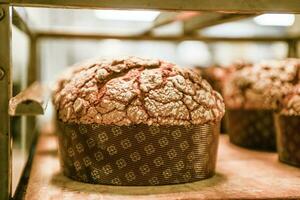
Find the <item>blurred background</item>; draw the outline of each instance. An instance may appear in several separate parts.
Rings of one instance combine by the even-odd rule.
[[[282,58],[286,57],[287,53],[287,45],[282,42],[274,42],[258,43],[252,42],[236,43],[226,42],[208,43],[190,40],[186,41],[124,41],[115,39],[93,40],[81,40],[45,39],[40,43],[41,67],[42,80],[48,83],[54,81],[64,68],[82,60],[95,57],[111,57],[129,55],[164,59],[176,63],[181,66],[185,67],[204,66],[209,66],[213,64],[223,65],[227,65],[238,59],[242,59],[250,61],[258,61],[263,59]],[[26,16],[30,22],[31,26],[45,31],[52,30],[60,30],[67,31],[76,30],[80,32],[98,33],[108,35],[132,35],[141,34],[148,30],[153,24],[156,18],[160,15],[160,11],[139,11],[117,10],[72,10],[37,8],[26,8]],[[300,16],[289,14],[263,14],[265,15],[244,17],[244,19],[204,28],[192,33],[204,36],[229,37],[284,36],[288,34],[295,34],[299,32]],[[14,47],[16,50],[14,54],[15,67],[23,69],[24,67],[28,42],[21,32],[14,30]],[[169,36],[180,35],[184,34],[184,20],[176,20],[172,22],[154,29],[152,34],[159,36],[165,35]],[[22,70],[16,70],[15,77],[22,80]],[[196,12],[185,12],[188,20],[193,15],[198,17]]]

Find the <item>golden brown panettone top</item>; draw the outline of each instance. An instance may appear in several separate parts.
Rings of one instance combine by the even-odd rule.
[[[128,57],[126,58],[111,60],[95,60],[80,64],[71,70],[72,71],[58,82],[57,87],[53,95],[53,101],[58,114],[58,118],[64,122],[108,124],[123,125],[129,125],[142,123],[150,125],[152,124],[163,125],[177,125],[200,124],[219,121],[222,117],[224,113],[224,105],[222,97],[216,92],[211,87],[206,81],[189,70],[184,70],[179,68],[174,64],[160,60],[143,59],[135,57]]]
[[[288,91],[284,98],[282,99],[281,104],[280,113],[284,115],[294,115],[299,116],[300,114],[300,83],[296,85],[292,90]]]
[[[300,59],[284,59],[286,60],[272,61],[266,61],[256,64],[251,67],[246,67],[242,69],[237,71],[230,76],[226,82],[224,90],[224,96],[227,107],[233,109],[276,109],[278,103],[286,92],[292,89],[295,84],[299,81],[299,77]]]

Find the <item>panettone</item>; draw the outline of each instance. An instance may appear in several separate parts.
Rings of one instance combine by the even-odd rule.
[[[216,162],[219,128],[218,124],[224,113],[224,104],[222,98],[205,80],[188,70],[181,69],[174,64],[160,60],[143,59],[134,57],[121,58],[123,59],[105,60],[95,60],[77,65],[59,81],[53,95],[53,100],[57,113],[57,126],[59,138],[59,149],[63,174],[71,178],[80,181],[98,184],[125,185],[160,185],[191,182],[211,177],[214,173]]]
[[[277,136],[277,143],[279,159],[283,162],[300,167],[300,108],[300,82],[294,88],[286,93],[284,97],[281,101],[278,111],[275,116],[275,120],[277,129],[276,128]]]
[[[245,67],[233,73],[226,81],[223,94],[224,96],[227,109],[227,118],[230,140],[235,144],[253,149],[267,150],[276,151],[276,142],[274,118],[273,115],[275,110],[279,109],[279,103],[285,94],[293,88],[299,78],[299,74],[300,60],[296,59],[287,59],[283,60],[264,61],[248,67]]]
[[[277,104],[286,92],[290,90],[299,78],[300,59],[285,59],[285,60],[273,61],[264,61],[249,67],[246,67],[233,73],[232,75],[225,84],[224,93],[225,102],[228,108],[239,109],[277,109]]]

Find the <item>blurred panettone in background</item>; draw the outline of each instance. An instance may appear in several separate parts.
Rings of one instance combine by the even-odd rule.
[[[281,101],[279,111],[280,114],[288,116],[300,116],[300,83],[299,83],[291,90],[287,91],[284,97]]]
[[[238,60],[228,66],[223,66],[215,65],[207,67],[195,67],[195,69],[198,73],[200,75],[210,83],[215,90],[221,93],[222,93],[223,87],[227,78],[228,78],[230,74],[234,72],[243,68],[248,67],[252,65],[251,63],[243,60]]]
[[[280,101],[294,86],[299,80],[299,75],[300,59],[285,59],[283,60],[272,60],[260,62],[236,71],[229,76],[224,86],[223,95],[225,99],[227,117],[230,141],[238,145],[254,149],[267,150],[275,151],[276,147],[275,127],[273,115],[278,106]]]
[[[279,160],[286,163],[300,167],[300,83],[298,83],[293,89],[287,92],[283,98],[280,103],[280,107],[277,114],[275,116],[275,121],[277,129],[276,128],[277,134],[277,140],[278,138],[277,144],[278,148]]]
[[[216,91],[221,92],[221,90],[222,86],[221,86],[226,73],[226,69],[218,66],[212,66],[208,67],[196,67],[197,71],[199,71],[199,75],[200,73],[202,77],[207,80]]]
[[[237,71],[230,76],[227,80],[224,89],[224,94],[225,102],[228,108],[232,108],[239,109],[237,108],[250,109],[276,109],[278,101],[282,98],[285,93],[292,89],[295,84],[299,79],[299,75],[300,59],[286,59],[284,60],[276,60],[264,61],[242,69]]]

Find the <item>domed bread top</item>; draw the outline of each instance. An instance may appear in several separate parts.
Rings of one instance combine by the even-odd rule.
[[[299,116],[300,114],[300,84],[297,84],[293,89],[287,92],[287,93],[281,102],[281,104],[280,113],[284,115],[294,115]]]
[[[191,71],[181,69],[174,64],[160,60],[143,59],[135,57],[129,57],[125,58],[112,60],[96,60],[85,63],[79,64],[59,81],[53,95],[53,101],[58,114],[58,118],[64,122],[70,122],[87,124],[94,123],[101,124],[130,125],[142,123],[150,125],[178,125],[201,124],[220,121],[225,111],[222,97],[204,80]]]
[[[226,82],[224,89],[224,94],[225,102],[228,108],[235,109],[243,108],[246,109],[276,109],[278,103],[285,93],[291,89],[299,80],[300,76],[299,72],[300,64],[300,59],[284,59],[286,60],[274,61],[265,61],[242,69],[237,71],[231,75]]]

